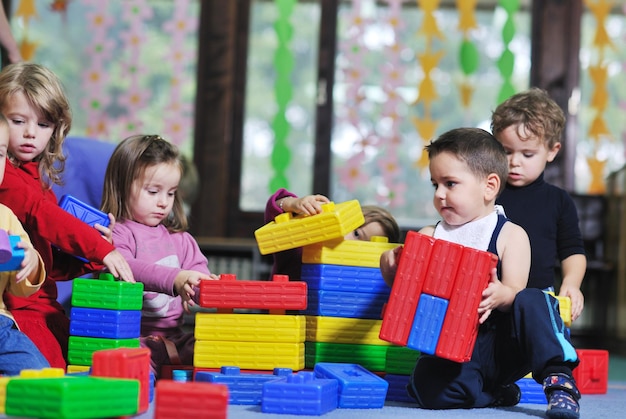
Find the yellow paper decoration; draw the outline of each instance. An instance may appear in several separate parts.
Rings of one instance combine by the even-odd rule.
[[[603,174],[605,169],[606,161],[601,161],[593,157],[587,158],[587,160],[592,175],[591,178],[591,182],[588,191],[591,194],[604,194],[606,191],[606,187],[603,180],[604,178]]]
[[[431,40],[435,37],[442,39],[446,39],[442,33],[439,29],[434,13],[439,7],[440,0],[417,0],[418,5],[424,14],[422,25],[419,32],[424,35]]]
[[[20,53],[22,57],[25,61],[32,61],[35,55],[36,50],[39,44],[34,42],[30,42],[27,38],[23,38],[19,44]]]
[[[459,86],[460,92],[461,100],[463,107],[468,108],[470,105],[474,90],[475,90],[473,86],[468,82],[464,82]]]
[[[18,5],[15,12],[14,11],[14,16],[23,18],[25,24],[28,25],[29,20],[38,16],[36,7],[35,0],[21,0]]]
[[[459,56],[460,64],[464,78],[459,87],[461,102],[464,108],[469,108],[474,89],[471,86],[471,77],[478,67],[479,57],[476,47],[470,39],[469,32],[478,27],[475,16],[475,12],[477,0],[457,0],[456,3],[459,14],[459,21],[458,28],[463,34],[463,39],[461,43]]]
[[[596,19],[597,24],[596,31],[594,38],[594,45],[599,48],[607,47],[609,46],[613,47],[613,44],[610,39],[606,30],[605,22],[611,10],[614,6],[614,2],[611,0],[585,0],[585,3]]]
[[[457,8],[459,12],[459,23],[458,27],[461,32],[465,33],[469,31],[478,27],[475,17],[474,13],[476,8],[477,0],[457,0]]]
[[[435,133],[438,125],[438,121],[432,120],[428,115],[423,118],[412,117],[411,119],[412,123],[418,133],[423,140],[425,144],[435,137]],[[427,153],[423,150],[418,160],[413,164],[418,167],[423,168],[428,167],[428,160]]]

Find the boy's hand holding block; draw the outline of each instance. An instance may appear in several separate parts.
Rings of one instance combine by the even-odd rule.
[[[18,235],[8,235],[7,230],[0,229],[0,271],[4,272],[7,271],[13,271],[20,270],[21,264],[24,258],[24,249],[17,246],[21,239]]]
[[[458,362],[465,362],[470,360],[478,329],[478,306],[482,297],[482,292],[487,286],[492,270],[497,265],[497,257],[493,254],[410,231],[407,236],[383,319],[380,338],[387,341]],[[419,302],[425,298],[431,299],[443,312],[434,313],[430,310],[420,310]],[[425,333],[427,326],[429,331]]]

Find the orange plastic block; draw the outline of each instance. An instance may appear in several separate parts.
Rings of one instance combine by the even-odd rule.
[[[609,354],[607,350],[585,349],[577,349],[576,351],[580,361],[578,367],[573,370],[573,376],[577,384],[577,386],[581,394],[607,394],[609,359]]]
[[[236,276],[232,274],[221,274],[219,280],[204,280],[200,282],[200,290],[199,303],[202,308],[236,309],[302,310],[307,308],[307,286],[305,282],[295,281],[290,282],[287,275],[274,275],[273,281],[250,281],[236,280]]]
[[[138,407],[138,412],[144,412],[148,410],[149,406],[150,380],[150,360],[151,356],[149,348],[119,348],[115,349],[101,350],[93,352],[91,375],[99,377],[122,378],[134,379],[139,380],[140,384]]]
[[[332,202],[322,205],[322,212],[313,216],[299,215],[295,216],[291,213],[284,213],[277,216],[275,220],[256,230],[254,234],[260,251],[263,255],[300,247],[311,244],[343,237],[348,233],[360,227],[365,221],[360,205],[357,200],[353,200],[336,204]]]
[[[389,243],[387,237],[373,236],[370,241],[350,240],[338,239],[321,242],[303,247],[302,260],[303,264],[323,264],[349,266],[379,268],[381,254],[388,250],[396,248],[400,244]]]
[[[437,356],[459,362],[464,362],[470,360],[478,332],[478,317],[477,310],[482,297],[482,292],[487,286],[491,272],[496,265],[498,260],[497,256],[491,253],[465,247],[463,251],[450,299],[435,352]]]
[[[435,239],[431,237],[410,230],[406,237],[394,282],[389,299],[384,311],[383,320],[380,332],[380,338],[404,347],[408,340],[414,315],[416,311],[431,253]]]
[[[155,389],[155,419],[188,418],[223,419],[227,419],[228,393],[228,387],[225,385],[206,382],[179,382],[168,380],[158,380]]]

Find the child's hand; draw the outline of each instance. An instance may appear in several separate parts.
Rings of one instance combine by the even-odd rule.
[[[24,258],[21,264],[22,269],[17,272],[15,277],[17,283],[18,283],[28,278],[32,275],[36,274],[39,268],[39,258],[36,251],[32,245],[24,241],[20,241],[16,246],[24,250]]]
[[[278,201],[282,201],[282,211],[296,213],[296,214],[313,215],[318,214],[322,212],[322,204],[328,203],[331,201],[325,196],[321,195],[310,195],[299,198],[293,197],[289,197],[283,198]]]
[[[482,324],[487,320],[493,310],[501,306],[501,297],[505,288],[506,288],[499,280],[497,274],[497,270],[495,267],[491,273],[491,277],[486,288],[482,294],[482,299],[478,307],[479,323]]]
[[[391,250],[386,251],[381,254],[380,261],[380,268],[382,276],[386,284],[387,284],[390,288],[393,284],[401,255],[403,247],[399,246]]]
[[[201,280],[214,280],[219,278],[217,276],[212,274],[208,275],[197,271],[187,270],[181,270],[176,276],[174,282],[174,290],[176,294],[181,296],[184,306],[191,306],[195,305],[193,298],[195,294],[194,288],[199,286]]]
[[[126,282],[135,282],[133,274],[131,268],[126,260],[119,251],[113,250],[108,254],[104,257],[103,262],[113,276],[122,280]]]
[[[95,229],[99,231],[102,235],[104,239],[106,239],[109,243],[113,244],[112,233],[115,224],[115,220],[114,216],[110,213],[108,215],[110,223],[108,227],[106,227],[100,224],[96,223],[94,226]]]
[[[575,321],[581,314],[583,310],[584,306],[584,297],[580,289],[575,287],[567,287],[566,285],[562,285],[559,294],[560,297],[569,297],[571,301],[571,313],[572,321]]]

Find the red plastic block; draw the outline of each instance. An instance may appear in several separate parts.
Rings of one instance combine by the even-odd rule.
[[[442,240],[436,240],[433,246],[427,271],[425,277],[422,292],[426,294],[445,299],[449,299],[451,295],[456,275],[460,262],[464,246],[448,241]]]
[[[583,349],[577,349],[576,351],[580,361],[578,367],[573,370],[573,376],[577,384],[577,386],[581,394],[607,394],[609,358],[609,353],[605,350]]]
[[[465,247],[460,258],[459,266],[439,339],[435,353],[437,356],[458,362],[465,362],[470,360],[478,331],[478,307],[482,297],[482,292],[487,286],[492,270],[496,265],[498,260],[497,256],[491,253],[471,248]]]
[[[147,411],[149,407],[150,379],[150,360],[151,356],[149,348],[119,348],[107,350],[98,350],[93,353],[93,359],[91,371],[91,375],[99,377],[122,378],[136,379],[140,381],[139,400],[139,413]]]
[[[406,345],[416,309],[421,292],[431,253],[435,239],[413,231],[408,231],[389,299],[384,312],[383,320],[379,337],[384,340],[403,346]]]
[[[221,419],[227,419],[228,391],[228,387],[225,385],[206,382],[179,382],[161,379],[157,381],[155,392],[155,419],[188,418]]]
[[[240,281],[232,274],[220,275],[220,280],[203,280],[200,284],[200,290],[199,303],[201,307],[224,309],[238,309],[302,310],[307,308],[307,286],[305,282],[297,281],[290,282],[287,275],[274,275],[273,281]]]

